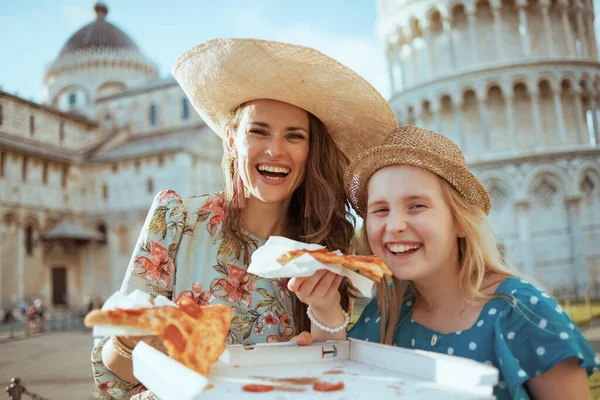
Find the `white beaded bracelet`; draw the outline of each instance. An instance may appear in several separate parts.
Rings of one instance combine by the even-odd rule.
[[[320,329],[326,332],[331,333],[337,333],[347,328],[350,322],[350,316],[346,311],[342,310],[344,317],[344,323],[339,326],[334,328],[328,327],[320,323],[315,317],[312,313],[312,307],[308,306],[306,313],[310,321]]]

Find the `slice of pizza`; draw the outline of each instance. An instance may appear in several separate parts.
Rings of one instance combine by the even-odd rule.
[[[98,325],[126,326],[144,329],[161,337],[170,357],[207,378],[212,366],[226,349],[226,339],[233,316],[233,312],[230,307],[223,305],[199,306],[191,298],[183,297],[176,301],[179,307],[167,306],[159,306],[150,308],[102,310],[94,310],[85,316],[84,322],[87,327]]]
[[[340,264],[347,268],[354,270],[360,273],[373,281],[380,282],[384,276],[392,276],[391,272],[384,262],[379,258],[375,256],[339,255],[334,252],[329,251],[325,248],[316,250],[293,250],[289,251],[276,260],[283,266],[305,254],[311,255],[314,259],[323,264],[328,265]]]

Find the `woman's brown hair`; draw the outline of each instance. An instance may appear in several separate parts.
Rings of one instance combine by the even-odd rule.
[[[339,250],[347,254],[351,251],[351,243],[354,231],[354,218],[350,211],[350,206],[344,191],[343,175],[349,161],[330,136],[324,124],[309,112],[310,141],[305,180],[292,195],[286,223],[288,230],[286,237],[296,240],[323,245],[331,250]],[[235,183],[238,165],[225,140],[224,142],[223,171],[224,171],[225,195],[227,202],[227,217],[224,224],[224,232],[244,248],[245,262],[249,263],[251,240],[240,226],[240,209],[236,208],[233,200],[238,195]],[[297,332],[310,331],[310,322],[306,314],[306,307],[292,292],[293,306],[293,315]],[[350,307],[350,298],[354,298],[354,290],[348,280],[344,279],[340,287],[341,306],[348,311]],[[228,127],[232,132],[237,132],[245,104],[241,104],[233,112]]]

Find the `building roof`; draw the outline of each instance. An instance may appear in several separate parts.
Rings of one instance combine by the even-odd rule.
[[[33,101],[25,99],[19,96],[0,90],[0,97],[8,97],[12,99],[26,104],[34,108],[43,110],[74,121],[86,124],[91,127],[95,127],[99,124],[95,121],[81,114],[74,112],[66,112],[62,111],[55,107],[37,103]]]
[[[49,145],[21,140],[17,138],[4,136],[5,135],[0,134],[0,148],[6,148],[14,150],[21,153],[34,154],[42,158],[54,160],[62,162],[74,162],[77,158],[77,154],[65,151],[61,149],[55,148]]]
[[[71,239],[75,240],[92,241],[90,240],[100,241],[104,240],[104,236],[102,234],[74,224],[65,220],[63,220],[54,226],[42,235],[43,239],[50,240]]]
[[[177,81],[172,77],[165,78],[160,78],[153,81],[146,82],[140,85],[129,88],[124,91],[97,98],[96,101],[97,104],[108,101],[114,100],[114,99],[126,97],[149,92],[156,90],[160,90],[178,85]]]
[[[136,52],[140,52],[138,47],[130,37],[119,28],[105,20],[108,10],[105,4],[98,2],[94,8],[96,15],[96,20],[86,25],[73,34],[65,44],[60,52],[59,57],[82,50],[102,49],[103,50],[131,50]]]
[[[118,146],[92,156],[88,161],[95,162],[102,162],[148,156],[190,150],[199,140],[203,135],[215,135],[205,124],[201,126],[177,132],[172,131],[150,136],[135,136]]]

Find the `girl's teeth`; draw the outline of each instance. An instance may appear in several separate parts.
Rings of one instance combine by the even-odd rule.
[[[412,250],[420,248],[422,246],[419,244],[415,245],[394,245],[388,246],[388,248],[391,252],[396,253],[403,253]]]

